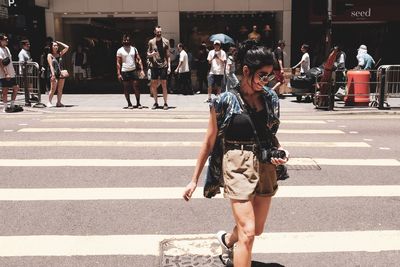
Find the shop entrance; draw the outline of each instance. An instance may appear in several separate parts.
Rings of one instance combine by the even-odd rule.
[[[116,52],[121,45],[121,38],[124,33],[131,34],[134,45],[138,50],[142,58],[145,58],[147,45],[147,41],[154,36],[153,29],[157,22],[157,18],[153,17],[139,17],[116,18],[63,18],[63,32],[64,42],[70,45],[70,52],[66,55],[65,62],[72,76],[73,72],[72,59],[73,53],[80,44],[87,56],[86,73],[86,78],[82,81],[77,81],[72,78],[68,79],[68,83],[66,86],[66,93],[119,93],[121,89],[116,76]]]

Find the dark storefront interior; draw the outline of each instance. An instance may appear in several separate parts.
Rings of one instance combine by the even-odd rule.
[[[0,32],[8,34],[9,40],[9,47],[13,57],[13,60],[17,60],[20,49],[20,41],[24,39],[29,39],[31,43],[31,55],[34,61],[39,62],[40,55],[45,42],[46,33],[45,24],[45,8],[36,6],[35,1],[29,0],[25,0],[23,1],[17,1],[12,5],[8,7],[3,7],[8,9],[8,18],[0,18]]]
[[[386,64],[395,64],[400,62],[400,53],[396,53],[397,47],[396,39],[400,32],[400,22],[397,16],[390,16],[390,10],[399,5],[398,1],[387,0],[380,3],[368,0],[364,1],[354,0],[333,0],[332,46],[336,44],[341,45],[343,50],[347,54],[346,64],[347,68],[354,68],[357,64],[357,50],[361,44],[366,45],[371,55],[379,65]],[[300,47],[302,43],[308,43],[312,49],[310,53],[312,66],[316,66],[323,63],[327,56],[324,51],[326,23],[323,21],[327,10],[327,1],[311,0],[306,1],[293,1],[293,10],[297,11],[293,14],[292,25],[292,64],[295,64],[301,57]],[[350,15],[353,10],[360,11],[367,11],[369,16],[364,18],[355,18]],[[388,16],[382,15],[380,14],[388,14]]]
[[[116,52],[121,46],[121,38],[124,33],[132,34],[133,40],[133,44],[138,50],[142,58],[145,58],[146,52],[147,41],[154,36],[153,31],[157,19],[153,17],[145,18],[133,18],[63,18],[63,36],[67,43],[71,46],[71,50],[66,56],[67,64],[72,70],[71,61],[72,54],[80,43],[83,47],[87,55],[88,65],[90,69],[90,78],[83,82],[76,83],[70,78],[66,87],[66,92],[106,93],[119,93],[121,89],[116,77]],[[83,91],[84,89],[89,87],[96,91],[91,92]]]
[[[270,25],[272,29],[273,40],[276,40],[277,33],[276,16],[276,12],[225,12],[221,13],[199,12],[180,12],[180,40],[186,44],[192,53],[196,54],[199,45],[205,40],[210,45],[212,44],[207,41],[210,35],[218,33],[224,33],[233,38],[236,42],[240,42],[246,40],[248,35],[252,30],[252,26],[256,25],[259,33],[263,30],[266,24]]]

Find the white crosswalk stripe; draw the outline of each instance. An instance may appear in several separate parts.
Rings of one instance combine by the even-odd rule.
[[[0,141],[0,147],[52,147],[56,146],[61,147],[200,147],[202,144],[202,142],[181,141],[162,141],[164,142],[156,141]],[[364,142],[298,142],[282,141],[281,144],[286,147],[316,147],[318,148],[329,147],[333,148],[338,147],[342,147],[363,148],[370,147],[370,145]]]
[[[159,255],[159,242],[168,239],[177,239],[178,249],[165,252],[169,255],[185,255],[190,247],[195,255],[210,255],[211,251],[207,250],[207,243],[216,243],[213,235],[207,234],[198,235],[110,235],[100,236],[96,235],[88,236],[49,235],[41,236],[0,236],[0,257],[33,256],[63,256],[116,255]],[[372,252],[400,250],[400,231],[371,231],[339,232],[299,232],[271,233],[263,234],[255,240],[253,253],[305,253],[328,252],[348,252],[367,251]],[[192,243],[189,247],[187,242],[183,243],[185,250],[179,242],[179,238],[202,240]],[[210,238],[209,242],[204,242],[203,238]],[[216,255],[221,252],[216,251]]]
[[[166,199],[182,199],[182,194],[185,188],[177,187],[138,187],[136,188],[52,188],[48,189],[42,188],[35,188],[25,189],[27,188],[0,189],[0,201],[20,201],[83,200],[127,200]],[[307,198],[330,197],[400,197],[400,186],[394,185],[372,185],[370,186],[281,186],[274,197],[279,198]],[[202,194],[203,188],[199,187],[192,197],[194,199],[199,199],[203,198]],[[222,198],[221,193],[215,198]]]
[[[193,167],[197,164],[195,159],[151,159],[135,160],[113,159],[50,159],[0,159],[0,166],[7,167],[58,167],[76,166],[97,167],[147,167],[151,166],[158,167]],[[393,159],[337,159],[315,158],[312,159],[308,158],[291,158],[287,164],[290,165],[312,165],[316,164],[320,165],[341,166],[391,166],[395,167],[400,166],[400,161]]]
[[[203,128],[25,128],[18,130],[18,132],[29,133],[205,133],[207,129]],[[280,129],[279,132],[281,134],[345,134],[345,132],[338,130],[311,129],[309,130],[297,129]]]

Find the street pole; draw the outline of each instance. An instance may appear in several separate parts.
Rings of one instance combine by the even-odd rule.
[[[329,56],[332,45],[332,0],[326,0],[328,1],[327,6],[327,13],[326,30],[326,34],[325,41],[326,45],[325,50],[325,55]],[[334,108],[334,101],[333,86],[331,79],[328,80],[329,84],[327,94],[328,92],[328,110],[333,110]]]
[[[332,26],[332,0],[326,0],[328,1],[327,10],[327,17],[326,26],[325,45],[326,45],[325,49],[326,55],[330,55],[329,54],[331,48],[331,44]]]

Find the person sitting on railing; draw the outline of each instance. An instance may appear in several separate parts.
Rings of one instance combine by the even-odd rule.
[[[16,81],[16,74],[12,62],[12,56],[8,47],[7,48],[8,42],[8,37],[4,34],[0,32],[0,86],[2,89],[2,97],[4,105],[3,112],[14,111],[15,109],[14,102],[16,98],[19,88]],[[8,107],[8,103],[7,99],[9,86],[13,88],[13,94],[10,103],[10,110]]]

